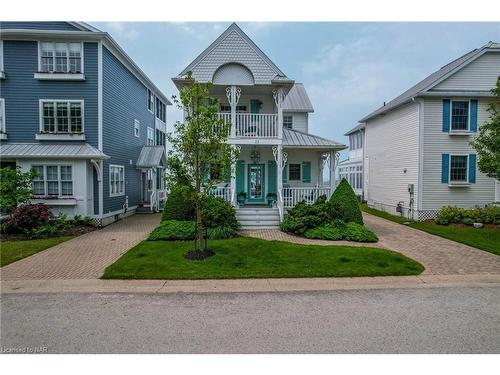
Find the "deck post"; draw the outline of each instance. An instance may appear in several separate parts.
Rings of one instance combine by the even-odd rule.
[[[277,122],[278,120],[277,129],[277,135],[279,139],[283,139],[283,111],[284,91],[281,87],[274,90],[273,91],[273,96],[277,109]]]
[[[240,95],[241,97],[241,88],[234,85],[231,86],[226,88],[226,95],[229,103],[231,107],[231,121],[230,138],[234,138],[236,135],[236,108],[239,101]]]

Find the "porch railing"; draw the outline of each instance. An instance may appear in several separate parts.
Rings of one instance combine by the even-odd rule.
[[[227,201],[230,202],[232,197],[231,194],[231,187],[215,187],[209,191],[209,195],[210,195],[222,198]]]
[[[278,118],[277,114],[259,114],[237,113],[236,116],[235,136],[239,138],[273,138],[278,137]],[[231,113],[219,113],[219,117],[228,123],[231,123]]]
[[[329,199],[331,189],[328,187],[283,187],[283,202],[285,208],[290,208],[295,206],[298,202],[304,201],[309,204],[314,203],[319,196],[326,195]]]

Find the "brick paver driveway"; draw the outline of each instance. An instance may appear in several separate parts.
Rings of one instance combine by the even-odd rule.
[[[150,232],[160,221],[160,214],[137,214],[101,229],[75,238],[1,268],[0,270],[1,280],[32,280],[55,279],[91,279],[99,277],[107,266],[111,264],[130,248],[146,238]]]
[[[362,244],[366,246],[375,246],[382,247],[396,251],[416,260],[425,266],[424,274],[442,275],[463,274],[500,274],[500,256],[449,240],[368,214],[363,213],[364,220],[367,227],[377,233],[380,241],[376,244]],[[244,235],[270,240],[278,240],[304,244],[316,244],[320,245],[345,244],[360,246],[361,244],[339,241],[310,240],[286,234],[277,230],[244,231]]]

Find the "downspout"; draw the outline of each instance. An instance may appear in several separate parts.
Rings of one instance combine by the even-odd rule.
[[[418,214],[422,209],[423,185],[423,154],[424,134],[424,130],[423,128],[424,124],[423,117],[424,113],[422,100],[414,97],[410,100],[418,105],[417,109],[418,121],[418,163],[417,186],[416,185],[417,193],[417,203],[416,207],[417,215],[417,221],[418,219]],[[412,218],[415,219],[414,215]]]

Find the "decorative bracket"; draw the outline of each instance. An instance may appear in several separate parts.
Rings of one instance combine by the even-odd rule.
[[[273,97],[276,105],[279,109],[281,107],[285,98],[284,92],[282,88],[278,88],[273,90]]]
[[[281,161],[281,165],[279,165],[279,161],[278,159],[280,150],[278,146],[273,146],[272,149],[273,154],[275,161],[277,165],[281,170],[286,166],[287,160],[287,156],[288,156],[286,152],[281,151],[281,157],[282,155]]]
[[[241,88],[236,86],[231,86],[226,88],[226,94],[229,104],[233,107],[237,105],[239,101],[241,94]]]
[[[94,167],[96,171],[97,176],[97,180],[100,181],[101,181],[101,170],[102,160],[91,159],[90,161]]]

